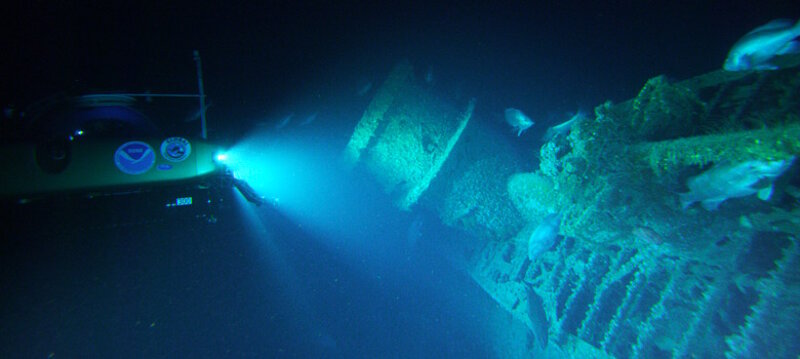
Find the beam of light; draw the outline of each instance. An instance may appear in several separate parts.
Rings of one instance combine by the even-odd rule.
[[[291,217],[300,227],[327,227],[316,221],[321,210],[317,211],[312,208],[328,208],[324,205],[332,193],[323,183],[339,183],[330,173],[330,163],[314,155],[314,151],[307,147],[297,146],[297,143],[277,143],[269,133],[258,133],[246,139],[224,153],[217,154],[217,160],[223,163],[232,171],[235,178],[244,181],[272,205],[257,207],[248,202],[243,194],[236,191],[235,196],[237,205],[254,240],[254,245],[264,256],[270,275],[280,286],[285,297],[291,299],[287,305],[297,328],[305,333],[311,346],[308,350],[312,353],[329,353],[337,349],[337,340],[320,324],[311,301],[313,292],[295,269],[297,264],[288,260],[287,251],[297,247],[292,242],[295,238],[278,237],[271,227],[276,221],[273,208],[284,214],[295,214]]]
[[[391,240],[406,229],[398,230],[399,217],[396,209],[391,206],[386,195],[368,180],[351,174],[341,169],[339,159],[342,149],[316,138],[312,141],[286,137],[272,131],[261,131],[244,139],[225,152],[227,156],[225,163],[236,178],[246,182],[271,205],[312,236],[322,241],[325,246],[358,261],[372,260],[382,266],[388,266],[387,259],[393,257]]]
[[[309,290],[304,284],[291,262],[287,260],[287,255],[272,230],[265,221],[257,207],[252,206],[240,193],[234,193],[236,204],[243,223],[247,226],[249,235],[252,239],[255,249],[264,259],[270,281],[279,284],[273,287],[281,293],[273,293],[289,299],[282,302],[284,309],[288,311],[293,319],[298,329],[306,331],[308,336],[316,335],[320,330],[317,325],[309,298]]]

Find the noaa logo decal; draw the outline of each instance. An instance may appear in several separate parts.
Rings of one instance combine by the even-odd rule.
[[[180,137],[170,137],[163,141],[160,148],[161,155],[167,160],[173,162],[180,162],[186,159],[191,153],[191,145],[187,139]]]
[[[136,175],[147,172],[155,164],[156,155],[152,147],[147,143],[139,141],[131,141],[123,144],[116,151],[114,157],[115,164],[119,170],[127,174]]]

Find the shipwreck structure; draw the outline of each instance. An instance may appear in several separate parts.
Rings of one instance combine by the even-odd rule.
[[[523,162],[536,160],[508,156],[508,144],[473,116],[476,100],[462,98],[452,105],[421,84],[406,61],[396,66],[368,106],[343,155],[346,165],[373,176],[404,211],[419,205],[436,212],[445,224],[477,237],[483,248],[470,254],[470,272],[475,281],[531,333],[547,333],[540,345],[527,345],[531,354],[629,358],[650,357],[796,357],[800,352],[800,336],[794,328],[800,315],[800,187],[797,164],[776,180],[776,190],[769,202],[751,196],[732,199],[713,212],[697,206],[682,209],[677,193],[686,191],[686,180],[716,164],[749,161],[792,161],[800,152],[800,58],[785,57],[779,71],[729,73],[721,70],[677,83],[661,76],[650,79],[632,100],[616,104],[608,102],[597,106],[592,114],[573,125],[568,135],[554,137],[540,146],[537,170],[524,172]],[[553,247],[537,258],[527,258],[528,238],[541,221],[550,213],[561,213],[560,238]]]

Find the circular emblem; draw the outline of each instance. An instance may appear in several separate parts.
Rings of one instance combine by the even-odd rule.
[[[114,156],[115,164],[119,170],[127,174],[136,175],[144,173],[148,171],[152,167],[155,162],[155,152],[149,144],[139,141],[131,141],[123,144],[117,149]]]
[[[180,162],[186,159],[191,153],[191,145],[187,139],[180,137],[170,137],[162,142],[160,149],[162,156],[167,160],[173,162]]]

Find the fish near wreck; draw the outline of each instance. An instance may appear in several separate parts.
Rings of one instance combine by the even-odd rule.
[[[631,232],[635,239],[647,243],[657,245],[664,243],[663,237],[651,228],[644,226],[635,226]]]
[[[547,346],[549,339],[549,322],[545,311],[544,302],[541,296],[531,287],[527,287],[526,289],[528,309],[528,317],[530,321],[530,326],[531,332],[534,337],[534,342],[538,344],[540,350],[544,350]]]
[[[690,191],[680,194],[681,207],[685,209],[695,202],[700,202],[703,208],[710,211],[716,210],[721,203],[730,198],[745,197],[756,193],[760,200],[768,200],[771,196],[773,189],[773,180],[786,171],[792,164],[794,157],[785,160],[767,161],[754,160],[742,162],[737,164],[719,164],[700,174],[688,180],[687,185]]]
[[[549,127],[543,137],[543,141],[548,141],[553,139],[560,135],[563,136],[568,134],[573,126],[587,117],[585,113],[581,111],[578,111],[568,120],[562,123]]]
[[[769,62],[775,55],[781,55],[800,52],[800,42],[793,40],[800,35],[800,21],[796,22],[784,19],[774,20],[751,31],[738,40],[731,49],[723,65],[723,69],[727,71],[766,70],[775,70],[779,67]]]
[[[561,215],[559,212],[546,216],[538,226],[533,231],[529,238],[528,245],[528,260],[533,261],[551,248],[556,241],[560,227]]]
[[[505,121],[513,128],[517,131],[517,136],[520,136],[523,132],[529,128],[534,125],[534,121],[532,120],[520,110],[513,108],[506,108],[505,111]]]

